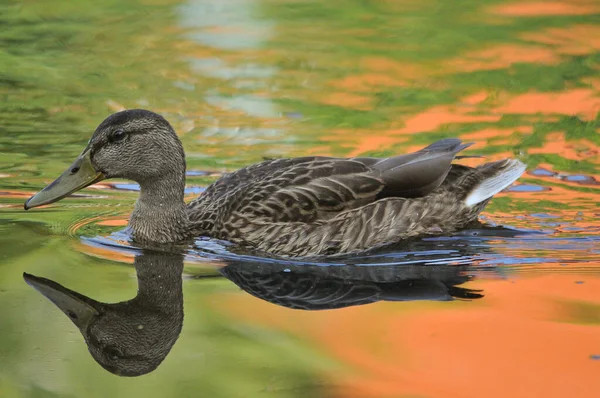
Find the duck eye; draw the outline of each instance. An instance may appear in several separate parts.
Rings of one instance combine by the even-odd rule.
[[[111,143],[114,142],[118,142],[123,140],[127,135],[123,130],[119,129],[120,130],[116,130],[109,135],[109,140]]]

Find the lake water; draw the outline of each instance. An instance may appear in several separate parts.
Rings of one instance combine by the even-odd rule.
[[[594,0],[520,1],[265,0],[7,1],[0,3],[0,395],[4,397],[337,397],[352,398],[433,397],[596,397],[600,395],[600,4]],[[171,121],[185,146],[188,164],[188,200],[222,174],[270,157],[315,156],[385,156],[415,150],[441,138],[456,137],[477,143],[469,151],[492,160],[515,156],[528,164],[528,172],[512,187],[497,196],[484,211],[480,228],[442,237],[419,240],[377,252],[310,263],[270,260],[232,254],[227,243],[201,239],[181,254],[141,252],[123,232],[139,187],[128,181],[104,181],[58,203],[25,213],[22,203],[61,173],[78,155],[96,127],[110,112],[139,107],[155,110]],[[50,287],[58,304],[77,296],[86,303],[66,312],[73,320],[86,323],[85,313],[101,317],[87,343],[73,322],[31,286],[47,294]],[[98,339],[112,340],[113,348],[98,354]],[[475,165],[482,159],[466,159],[460,162]]]

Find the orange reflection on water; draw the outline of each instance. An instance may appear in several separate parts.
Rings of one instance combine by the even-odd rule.
[[[557,1],[531,2],[516,2],[494,6],[489,10],[493,13],[509,16],[526,17],[533,17],[557,15],[583,15],[592,14],[600,12],[600,6],[592,1],[571,0],[561,2]]]
[[[128,224],[128,220],[126,219],[110,219],[106,220],[100,221],[96,223],[97,225],[108,226],[127,226]]]
[[[448,105],[435,106],[413,116],[408,117],[404,122],[404,126],[399,128],[388,131],[389,134],[409,134],[434,131],[447,124],[459,124],[489,122],[497,122],[501,119],[501,115],[481,114],[474,113],[475,109],[471,109],[468,107],[463,107]]]
[[[371,151],[386,149],[390,146],[401,142],[404,140],[393,137],[376,136],[369,138],[365,137],[361,139],[357,146],[357,149],[349,153],[348,157],[357,157],[364,153]]]
[[[332,81],[330,85],[338,88],[359,91],[369,91],[373,88],[378,87],[397,87],[406,86],[407,84],[401,80],[383,74],[369,73],[365,73],[363,74],[347,76],[341,79]]]
[[[516,144],[522,139],[522,135],[530,134],[534,131],[532,126],[519,126],[514,128],[487,128],[470,133],[462,134],[460,136],[462,140],[469,141],[473,141],[477,143],[483,143],[492,141],[495,145],[512,144]],[[520,133],[517,137],[514,136],[515,133]]]
[[[594,90],[600,93],[600,78],[595,78],[591,77],[593,78],[586,78],[582,79],[583,82],[590,85]]]
[[[448,63],[451,68],[463,72],[470,72],[482,70],[490,70],[507,68],[516,63],[525,63],[550,64],[557,63],[559,59],[554,52],[546,48],[537,46],[524,46],[503,44],[495,47],[488,48],[481,50],[462,54]]]
[[[600,50],[600,25],[575,24],[564,28],[550,28],[540,32],[530,32],[521,35],[521,38],[527,40],[552,46],[554,51],[565,54],[574,55],[586,55]]]
[[[535,148],[529,148],[527,153],[534,154],[560,154],[561,157],[571,160],[584,160],[600,162],[600,148],[590,141],[584,139],[567,141],[565,138],[565,133],[559,132],[547,134],[545,143],[539,143],[543,146]]]
[[[578,397],[596,397],[600,387],[599,362],[591,359],[592,355],[600,354],[600,322],[590,323],[570,311],[580,303],[600,307],[600,278],[587,275],[568,275],[562,274],[504,280],[479,280],[474,287],[484,289],[485,298],[478,302],[456,303],[382,303],[319,313],[292,311],[240,295],[232,295],[223,304],[235,318],[276,328],[308,340],[346,365],[345,370],[330,374],[334,387],[334,397],[394,397],[408,395],[436,398],[498,397],[523,396],[563,397],[572,394]]]
[[[366,96],[344,92],[335,92],[326,95],[322,100],[323,103],[331,105],[351,108],[363,110],[367,110],[372,109],[371,98]]]
[[[412,81],[425,78],[431,75],[440,72],[421,64],[416,64],[398,61],[383,57],[364,57],[359,60],[358,66],[352,65],[353,69],[357,67],[362,73],[349,75],[339,79],[334,80],[329,83],[330,86],[350,91],[369,92],[376,88],[381,89],[388,89],[409,86]]]
[[[428,75],[428,71],[424,65],[414,64],[392,60],[392,59],[384,57],[366,57],[360,60],[360,65],[364,68],[381,75],[385,74],[388,75],[400,76],[404,79],[409,80],[426,77]]]
[[[507,100],[505,104],[495,108],[494,112],[510,114],[535,114],[539,113],[556,114],[579,115],[588,120],[594,119],[597,113],[600,112],[600,99],[594,91],[589,89],[572,89],[574,90],[554,93],[531,92],[520,95]]]
[[[123,251],[117,251],[97,246],[93,246],[87,245],[77,241],[75,244],[77,250],[86,254],[97,258],[106,259],[118,262],[130,264],[134,264],[135,253],[132,251],[131,253],[127,253]]]
[[[19,191],[9,190],[3,190],[1,191],[0,192],[0,197],[9,198],[28,198],[35,194],[36,192]]]

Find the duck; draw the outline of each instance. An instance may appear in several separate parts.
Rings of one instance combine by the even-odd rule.
[[[466,228],[475,221],[491,198],[515,182],[527,168],[520,160],[508,158],[472,167],[453,162],[466,156],[458,154],[473,144],[453,138],[439,140],[415,152],[383,158],[371,157],[344,158],[321,156],[269,159],[224,175],[206,188],[200,196],[188,203],[184,202],[186,164],[184,148],[171,124],[161,115],[145,109],[130,109],[111,114],[98,126],[80,155],[57,179],[25,202],[25,210],[56,202],[77,191],[105,179],[116,178],[131,180],[139,184],[140,193],[130,217],[128,225],[133,241],[145,245],[185,243],[203,237],[227,241],[238,247],[271,256],[292,257],[313,257],[349,254],[424,236],[446,234]]]

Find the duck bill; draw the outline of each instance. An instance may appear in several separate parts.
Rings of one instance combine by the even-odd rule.
[[[23,275],[25,282],[47,298],[59,308],[79,328],[82,333],[86,333],[89,326],[94,318],[100,315],[101,311],[101,307],[100,303],[96,301],[64,287],[61,285],[51,280],[24,273]]]
[[[85,150],[61,176],[41,191],[27,200],[24,206],[25,210],[55,202],[75,192],[104,179],[104,174],[96,170],[92,164],[90,150]]]

